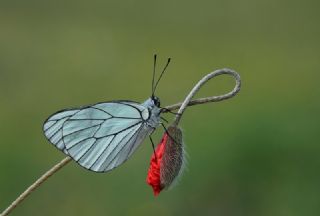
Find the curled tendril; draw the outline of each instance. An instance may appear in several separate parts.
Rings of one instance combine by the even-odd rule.
[[[169,112],[175,110],[179,108],[179,110],[177,114],[175,119],[174,124],[177,125],[181,119],[183,113],[188,106],[190,106],[207,103],[212,102],[217,102],[231,98],[235,96],[240,90],[241,86],[241,82],[240,75],[235,71],[231,69],[223,68],[225,69],[219,69],[212,72],[203,77],[193,88],[182,103],[179,103],[167,106],[163,111],[165,114],[165,112]],[[232,91],[222,95],[216,96],[207,97],[196,99],[191,100],[194,96],[206,82],[215,77],[223,74],[230,75],[234,77],[236,82],[235,86]]]

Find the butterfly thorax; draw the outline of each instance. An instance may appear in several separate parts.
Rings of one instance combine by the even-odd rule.
[[[154,97],[151,97],[141,104],[141,105],[145,107],[148,112],[148,117],[146,120],[146,124],[151,127],[154,128],[155,128],[159,125],[160,121],[160,116],[161,110],[159,106],[157,105],[160,105],[159,99]]]

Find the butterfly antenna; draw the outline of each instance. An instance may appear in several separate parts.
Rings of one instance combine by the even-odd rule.
[[[167,64],[165,66],[159,77],[159,78],[156,83],[154,88],[153,91],[152,95],[154,95],[154,93],[156,89],[158,84],[161,79],[169,64],[171,60],[171,58],[168,58]]]
[[[156,62],[157,56],[158,55],[154,54],[154,63],[153,70],[152,85],[152,96],[154,96],[154,81],[156,69]]]

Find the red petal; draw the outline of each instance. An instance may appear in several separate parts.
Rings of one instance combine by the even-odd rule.
[[[165,132],[161,140],[161,141],[157,146],[155,150],[155,154],[153,154],[151,158],[149,170],[148,171],[147,180],[146,180],[149,185],[152,186],[153,190],[155,196],[157,196],[163,188],[162,184],[161,186],[160,173],[160,169],[162,157],[165,149],[165,145],[168,137],[166,133]],[[156,153],[156,158],[155,156]]]

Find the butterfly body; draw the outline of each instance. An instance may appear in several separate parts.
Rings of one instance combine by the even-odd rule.
[[[151,134],[160,123],[160,116],[161,112],[159,99],[153,96],[140,104],[133,101],[115,101],[100,103],[79,108],[60,111],[50,116],[45,122],[43,126],[44,133],[48,140],[60,150],[74,159],[79,164],[86,169],[97,172],[106,172],[112,170],[126,161],[135,151],[145,138]]]

